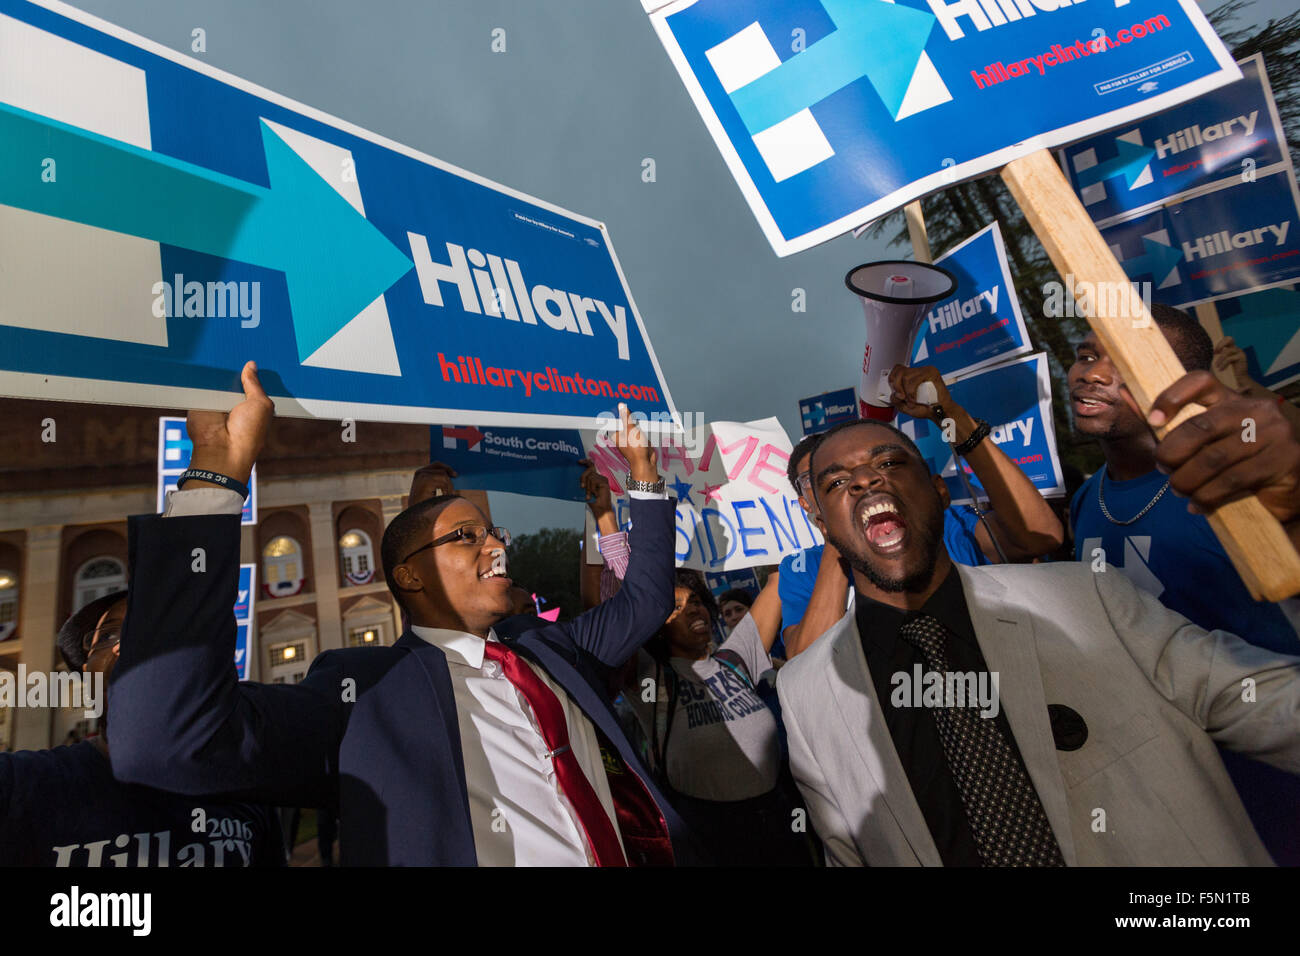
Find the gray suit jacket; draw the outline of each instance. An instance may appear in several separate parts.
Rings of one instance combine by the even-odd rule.
[[[1205,632],[1132,585],[1117,568],[1095,574],[1087,563],[958,567],[975,633],[990,670],[999,673],[1002,707],[1068,865],[1269,865],[1272,861],[1256,835],[1217,753],[1214,742],[1300,774],[1300,658],[1272,654],[1222,631]],[[791,765],[831,865],[943,865],[894,746],[862,650],[853,611],[779,672],[778,689],[790,745]],[[1074,752],[1055,749],[1047,705],[1064,704],[1082,715],[1089,729],[1085,744]]]

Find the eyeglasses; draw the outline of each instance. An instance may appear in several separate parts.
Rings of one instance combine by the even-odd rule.
[[[796,476],[795,487],[797,494],[807,497],[811,497],[811,476],[810,471],[804,471]]]
[[[510,533],[505,529],[499,526],[487,527],[480,525],[470,525],[461,527],[447,534],[437,538],[407,555],[400,563],[406,563],[412,557],[424,551],[452,541],[462,541],[475,547],[481,547],[489,536],[497,539],[504,547],[509,548],[511,541]]]
[[[118,624],[111,624],[87,632],[82,639],[82,650],[88,656],[99,653],[111,648],[119,643],[121,639],[122,626]]]

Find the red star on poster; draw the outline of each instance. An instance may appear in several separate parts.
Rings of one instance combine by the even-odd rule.
[[[706,482],[703,487],[704,503],[707,505],[710,500],[721,500],[720,489],[725,486],[722,482],[716,485],[711,485]]]

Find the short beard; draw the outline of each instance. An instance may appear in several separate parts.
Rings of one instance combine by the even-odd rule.
[[[869,552],[857,553],[845,542],[827,533],[827,537],[848,563],[853,570],[862,573],[874,585],[882,591],[889,593],[922,593],[929,585],[933,577],[941,544],[943,521],[943,509],[929,527],[918,529],[918,540],[923,549],[924,561],[922,568],[902,578],[889,578],[882,574],[871,562]]]
[[[1131,410],[1125,409],[1129,414],[1122,412],[1114,417],[1102,428],[1090,427],[1095,425],[1096,419],[1072,416],[1072,424],[1074,432],[1084,438],[1101,441],[1121,441],[1150,431],[1145,422],[1136,415],[1131,414]]]

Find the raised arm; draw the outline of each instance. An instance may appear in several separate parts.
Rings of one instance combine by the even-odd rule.
[[[580,587],[584,610],[589,610],[613,594],[626,571],[626,533],[620,531],[613,505],[608,479],[601,475],[590,460],[582,459],[578,462],[585,467],[579,481],[587,496],[587,503],[596,524],[601,560],[591,564],[586,554],[580,554]],[[607,553],[607,543],[617,542],[617,556]]]
[[[608,666],[618,667],[656,632],[673,609],[675,558],[675,500],[667,498],[662,492],[633,492],[629,492],[632,526],[629,537],[630,556],[621,588],[613,597],[581,615],[568,625],[569,635],[578,646]],[[622,420],[616,441],[617,447],[629,464],[629,474],[636,481],[654,485],[661,480],[657,468],[657,456],[628,414],[625,406],[621,406]]]
[[[238,682],[234,664],[236,628],[232,610],[238,582],[240,529],[237,494],[214,482],[192,481],[172,496],[166,516],[135,516],[129,523],[130,587],[120,655],[110,686],[108,730],[115,774],[120,779],[184,793],[233,793],[276,804],[322,806],[334,803],[333,775],[344,719],[340,677],[331,660],[321,659],[300,685],[263,685]],[[192,467],[246,483],[269,426],[272,409],[250,362],[243,372],[245,399],[231,413],[191,412],[188,431],[194,444]],[[197,510],[227,510],[232,513],[181,514]]]
[[[806,581],[796,580],[797,574],[788,572],[779,586],[783,594],[782,611],[785,619],[795,621],[784,629],[784,641],[788,659],[792,659],[812,644],[844,615],[851,581],[843,568],[838,551],[828,539],[823,547],[821,560],[812,588],[801,613],[796,613],[802,588],[806,586]]]
[[[1050,506],[1024,472],[992,441],[986,438],[964,457],[988,495],[991,509],[989,516],[1009,561],[1028,560],[1057,550],[1064,538],[1064,529]],[[905,414],[929,420],[944,428],[944,419],[951,420],[953,442],[958,445],[972,435],[977,425],[975,419],[953,400],[936,368],[929,366],[910,368],[896,366],[890,373],[890,383],[894,390],[892,404]],[[995,562],[1001,558],[982,523],[976,531],[976,539],[986,557]],[[921,404],[916,401],[918,386],[929,381],[937,391],[937,401],[933,404]]]
[[[758,631],[764,649],[769,655],[779,633],[782,618],[781,613],[781,603],[779,595],[779,571],[773,571],[766,580],[763,588],[751,607],[748,613]]]

